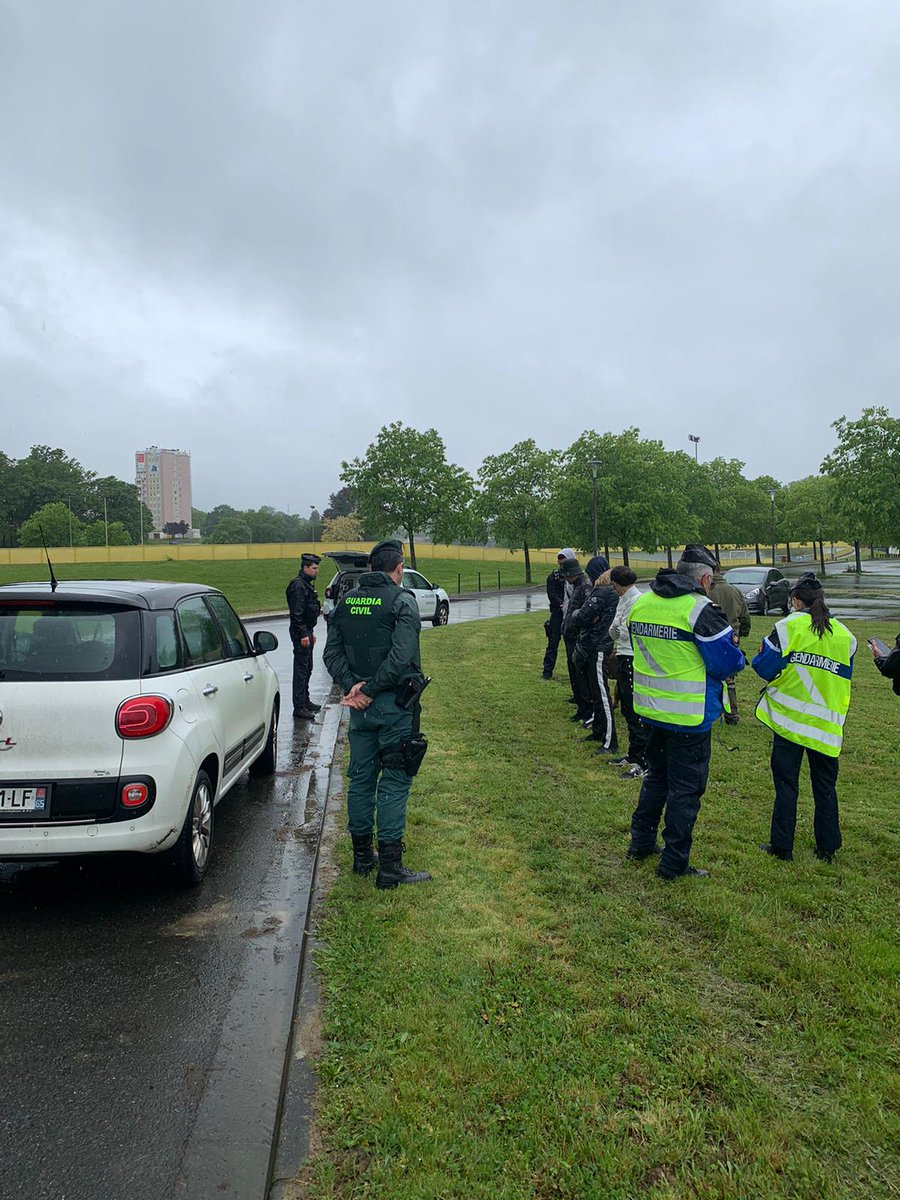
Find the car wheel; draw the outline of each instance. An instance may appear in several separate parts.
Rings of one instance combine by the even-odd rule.
[[[449,604],[443,601],[438,604],[437,612],[432,620],[433,627],[446,626],[449,621]]]
[[[180,881],[191,886],[199,884],[206,874],[212,845],[214,824],[214,790],[211,778],[202,769],[198,774],[182,830],[176,843],[166,856]]]
[[[263,750],[256,760],[249,766],[249,773],[254,776],[263,776],[273,774],[276,768],[277,752],[278,704],[273,705],[268,735]]]

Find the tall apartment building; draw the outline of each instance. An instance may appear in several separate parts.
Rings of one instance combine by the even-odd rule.
[[[181,450],[163,449],[154,446],[135,453],[136,484],[139,497],[152,513],[155,529],[159,531],[168,523],[184,521],[190,528],[192,524],[192,498],[190,454]]]

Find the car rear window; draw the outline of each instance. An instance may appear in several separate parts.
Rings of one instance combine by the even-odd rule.
[[[138,610],[119,606],[62,602],[12,602],[4,600],[0,605],[0,679],[9,681],[64,680],[112,680],[138,677],[140,660],[140,622]]]
[[[729,570],[726,574],[725,577],[728,582],[733,584],[738,583],[760,583],[765,579],[766,573],[765,569],[761,570],[757,569],[738,569]]]

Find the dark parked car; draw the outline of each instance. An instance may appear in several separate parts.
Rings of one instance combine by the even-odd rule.
[[[750,612],[761,614],[780,609],[786,615],[790,609],[790,582],[778,569],[761,566],[734,568],[724,573],[724,579],[744,594]]]

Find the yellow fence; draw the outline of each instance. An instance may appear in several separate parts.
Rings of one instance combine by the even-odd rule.
[[[361,542],[227,544],[153,543],[140,546],[82,547],[50,547],[53,564],[253,560],[266,559],[298,559],[302,553],[312,552],[320,554],[333,551],[366,551],[373,543]],[[524,551],[508,551],[500,547],[486,547],[422,543],[416,545],[417,559],[425,562],[430,559],[503,562],[524,562]],[[43,548],[0,548],[0,565],[33,564],[45,561]],[[722,560],[725,567],[755,563],[755,552],[751,549],[721,547]],[[557,548],[531,550],[530,555],[533,564],[556,564]],[[629,557],[633,566],[658,566],[660,559],[632,552]],[[853,549],[845,543],[835,543],[836,556],[840,557]],[[611,547],[610,559],[613,563],[621,561],[621,551]],[[807,561],[813,558],[809,548],[805,548]],[[766,547],[762,547],[763,561],[767,561]],[[582,563],[590,556],[582,555]]]

